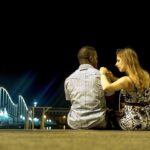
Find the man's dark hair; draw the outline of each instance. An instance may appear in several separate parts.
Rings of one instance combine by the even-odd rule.
[[[94,55],[94,53],[96,50],[94,47],[90,46],[85,46],[81,48],[78,53],[78,60],[80,61],[82,59],[89,59],[89,57]]]

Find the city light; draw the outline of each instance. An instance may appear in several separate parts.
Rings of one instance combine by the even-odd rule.
[[[35,108],[37,106],[37,102],[35,100],[34,105]]]

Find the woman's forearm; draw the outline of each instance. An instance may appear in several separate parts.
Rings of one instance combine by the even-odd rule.
[[[101,83],[104,91],[105,90],[107,89],[107,88],[110,84],[110,82],[105,74],[101,74]]]

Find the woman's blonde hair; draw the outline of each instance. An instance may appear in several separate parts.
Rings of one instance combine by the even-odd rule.
[[[132,48],[125,48],[121,49],[118,49],[116,53],[120,58],[121,56],[121,58],[128,67],[131,73],[131,76],[130,76],[133,82],[137,89],[143,89],[148,87],[150,82],[150,80],[149,73],[141,67],[137,54]]]

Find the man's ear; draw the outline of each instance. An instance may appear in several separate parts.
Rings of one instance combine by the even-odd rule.
[[[90,55],[88,59],[91,64],[93,61],[93,57],[91,56]]]

